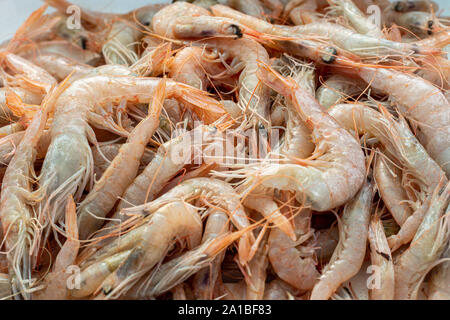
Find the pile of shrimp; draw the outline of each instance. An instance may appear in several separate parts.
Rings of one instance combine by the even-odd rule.
[[[449,20],[432,0],[198,0],[148,5],[122,15],[93,11],[64,0],[45,0],[0,48],[0,244],[0,299],[208,299],[223,300],[450,299],[450,182],[450,64],[446,52],[450,43]]]

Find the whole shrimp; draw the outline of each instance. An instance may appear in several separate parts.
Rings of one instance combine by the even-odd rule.
[[[141,158],[145,151],[145,147],[158,127],[160,114],[165,95],[165,80],[162,80],[155,89],[154,96],[147,117],[139,123],[130,134],[126,143],[121,146],[119,153],[114,159],[99,181],[95,183],[93,188],[79,206],[78,211],[78,222],[80,230],[80,239],[86,239],[102,225],[102,220],[113,207],[116,201],[133,181],[138,171]]]
[[[448,137],[450,134],[450,105],[442,92],[427,81],[419,77],[395,70],[362,67],[355,69],[357,74],[372,87],[390,96],[398,105],[402,113],[416,123],[420,129],[419,140],[423,145],[430,155],[443,169],[449,176],[450,172],[450,141]]]
[[[193,282],[193,290],[196,297],[204,300],[213,298],[213,293],[216,283],[221,271],[221,264],[224,258],[224,253],[221,253],[212,261],[210,266],[202,269],[195,274]],[[214,209],[209,209],[210,212],[207,219],[202,239],[202,243],[212,240],[226,234],[229,228],[228,223],[228,217],[226,213],[220,210]]]
[[[330,116],[325,112],[315,99],[301,88],[291,79],[283,78],[267,65],[262,65],[258,75],[263,82],[289,99],[297,111],[301,119],[311,131],[312,140],[316,145],[314,152],[308,159],[299,159],[297,163],[281,164],[267,164],[245,174],[248,178],[247,183],[258,182],[264,186],[284,190],[294,191],[299,202],[317,211],[325,211],[343,204],[354,196],[361,186],[364,180],[364,157],[358,142]]]
[[[311,213],[309,209],[302,209],[294,218],[295,228],[297,240],[293,241],[278,229],[272,229],[268,239],[268,254],[269,260],[276,274],[283,280],[295,288],[302,290],[307,290],[312,289],[319,275],[316,269],[316,264],[310,252],[302,252],[302,247],[296,248],[310,238],[311,234],[310,230],[305,230],[302,225],[305,218],[309,218]]]
[[[197,246],[200,242],[202,227],[200,217],[195,208],[181,201],[173,201],[163,206],[157,210],[141,225],[104,247],[91,258],[89,263],[84,265],[81,274],[81,288],[70,291],[73,297],[82,297],[91,294],[100,286],[105,295],[111,292],[122,281],[127,280],[131,283],[138,279],[125,279],[137,271],[150,270],[161,258],[165,256],[171,245],[174,238],[186,239],[190,248]],[[122,259],[114,269],[110,268],[109,273],[101,276],[97,273],[102,262],[122,253]]]
[[[398,300],[411,299],[416,299],[418,294],[419,286],[430,268],[443,252],[448,241],[449,232],[448,221],[450,190],[450,185],[442,179],[441,183],[435,189],[428,209],[410,245],[396,260],[394,264],[395,278],[395,294],[394,298]]]
[[[51,130],[52,140],[45,158],[40,178],[40,183],[47,186],[46,191],[47,198],[40,204],[40,222],[54,223],[61,217],[61,209],[57,203],[66,199],[66,194],[74,194],[75,200],[79,200],[84,189],[93,174],[92,154],[88,142],[87,136],[90,132],[87,123],[87,116],[94,101],[105,103],[125,100],[142,103],[148,102],[161,81],[166,81],[166,91],[167,97],[174,97],[190,105],[196,105],[199,112],[206,111],[205,116],[213,107],[220,115],[223,111],[216,101],[208,97],[197,89],[168,80],[145,78],[138,78],[130,76],[107,76],[99,75],[84,78],[73,82],[67,90],[58,100]],[[62,184],[65,188],[61,189]]]
[[[373,197],[374,193],[374,186],[368,179],[354,199],[345,206],[339,227],[340,238],[337,246],[330,261],[323,269],[321,277],[312,290],[310,300],[325,300],[329,299],[342,283],[348,280],[358,273],[363,263],[365,255],[367,242],[367,233],[369,228],[369,224]]]
[[[2,180],[0,206],[0,216],[2,224],[9,267],[9,271],[13,294],[20,294],[23,298],[28,299],[31,286],[31,270],[36,264],[36,245],[40,231],[30,204],[37,201],[41,195],[33,192],[31,180],[35,174],[33,165],[35,158],[37,145],[44,130],[48,115],[54,107],[57,98],[66,88],[66,82],[47,95],[43,103],[43,109],[36,114],[26,131],[6,170],[5,175]]]
[[[209,201],[213,201],[222,208],[229,214],[230,219],[237,229],[242,230],[250,226],[250,222],[241,203],[239,194],[227,183],[220,180],[209,178],[193,178],[183,182],[155,200],[142,205],[122,210],[122,214],[151,213],[162,204],[173,199],[190,199],[202,196],[206,197]],[[244,265],[252,258],[250,249],[255,240],[253,233],[247,231],[239,240],[239,259],[241,264]]]
[[[71,196],[69,196],[66,207],[66,240],[55,260],[52,271],[48,274],[46,276],[44,280],[44,290],[33,293],[33,299],[44,300],[61,300],[67,298],[67,281],[70,275],[67,271],[67,268],[74,264],[77,256],[80,245],[78,238],[78,231],[76,215],[76,206]]]

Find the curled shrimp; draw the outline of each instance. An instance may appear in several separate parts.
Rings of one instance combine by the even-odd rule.
[[[166,81],[166,91],[167,97],[174,97],[188,104],[197,106],[200,113],[206,111],[205,115],[209,113],[208,109],[215,108],[219,113],[223,112],[219,104],[199,90],[168,80],[163,80],[155,78],[138,78],[130,76],[105,76],[99,75],[76,80],[58,100],[51,130],[52,140],[44,162],[40,178],[41,185],[47,185],[46,193],[48,202],[43,200],[40,207],[40,221],[53,223],[59,220],[61,213],[57,203],[68,194],[75,194],[74,199],[79,200],[84,189],[93,174],[92,154],[88,142],[87,136],[90,131],[86,122],[88,113],[92,107],[93,101],[98,101],[103,103],[118,102],[123,99],[133,102],[148,102],[161,81]],[[59,187],[62,185],[66,186],[63,190]]]
[[[227,183],[220,180],[209,178],[193,178],[183,182],[155,200],[142,205],[121,210],[123,214],[150,213],[167,201],[174,199],[188,199],[203,196],[214,201],[230,215],[230,219],[237,229],[242,230],[250,226],[250,222],[240,201],[240,197],[234,189]],[[244,265],[252,258],[250,249],[255,240],[253,233],[247,231],[239,240],[239,259],[241,264]]]
[[[367,181],[353,200],[346,204],[341,220],[342,225],[339,225],[339,231],[340,235],[339,242],[330,261],[323,269],[321,277],[312,290],[311,295],[311,300],[325,300],[329,299],[342,283],[348,280],[358,273],[363,263],[365,255],[371,210],[374,188],[371,182]]]
[[[325,211],[336,207],[344,203],[354,196],[361,186],[364,180],[364,157],[358,142],[330,116],[325,112],[315,99],[302,89],[291,79],[284,78],[266,65],[262,65],[261,71],[257,74],[265,84],[271,87],[289,99],[297,111],[301,119],[311,131],[311,136],[317,147],[311,157],[307,159],[298,159],[298,163],[280,164],[271,164],[265,165],[247,174],[249,184],[253,181],[259,181],[263,186],[296,192],[296,196],[299,202],[309,206],[315,211]]]

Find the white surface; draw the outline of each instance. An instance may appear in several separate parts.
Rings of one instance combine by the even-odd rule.
[[[0,0],[0,42],[9,38],[13,35],[16,30],[32,12],[41,6],[43,2],[39,0]],[[153,3],[170,2],[169,0],[94,0],[71,0],[72,3],[83,7],[104,12],[109,12],[124,13],[136,8]],[[450,16],[450,0],[434,0],[439,4],[440,10],[443,10],[445,16]]]

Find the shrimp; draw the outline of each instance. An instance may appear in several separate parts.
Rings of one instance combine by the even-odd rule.
[[[330,262],[323,268],[321,277],[312,290],[310,300],[328,300],[339,287],[344,282],[348,280],[358,273],[363,263],[365,255],[371,210],[374,193],[374,187],[369,177],[366,182],[353,200],[346,204],[344,210],[339,227],[340,236],[338,245],[334,252]]]
[[[9,278],[8,274],[0,273],[0,300],[6,300],[11,299],[11,290]]]
[[[74,198],[78,201],[93,172],[92,154],[87,140],[88,128],[86,121],[93,101],[105,103],[124,100],[141,103],[148,102],[161,80],[166,82],[166,93],[168,98],[173,97],[192,105],[196,106],[198,112],[204,113],[209,120],[215,111],[211,113],[205,109],[215,108],[221,115],[223,111],[217,102],[196,89],[168,80],[145,78],[138,78],[130,76],[92,76],[75,81],[58,100],[51,130],[52,140],[45,158],[40,178],[40,183],[47,186],[46,191],[47,199],[40,204],[40,221],[53,223],[59,220],[61,213],[61,209],[58,204],[62,199],[66,199],[66,194],[75,194]],[[61,189],[62,184],[65,188]]]
[[[439,164],[448,175],[450,174],[450,141],[448,138],[450,134],[450,105],[442,92],[427,81],[415,76],[405,73],[393,70],[364,67],[356,69],[357,74],[372,87],[390,96],[394,101],[398,103],[400,111],[407,117],[416,122],[420,129],[419,140],[433,159]]]
[[[447,259],[440,264],[434,268],[431,274],[429,282],[429,295],[428,299],[433,300],[450,300],[450,263],[448,259],[450,258],[450,249],[447,243],[447,248],[445,252],[442,256],[442,260]]]
[[[259,18],[263,18],[264,12],[263,6],[261,4],[259,0],[227,0],[227,5],[233,8],[234,9],[244,13],[245,14]]]
[[[302,217],[306,214],[310,213],[309,209],[303,209],[294,219],[296,223],[296,235],[298,239],[296,242],[290,239],[278,229],[272,229],[269,236],[268,243],[269,250],[268,253],[269,260],[275,272],[281,279],[297,289],[306,290],[313,288],[314,284],[319,276],[319,274],[315,267],[316,263],[308,252],[302,253],[302,250],[295,248],[304,242],[311,236],[311,232],[306,232],[300,227]]]
[[[395,24],[408,30],[418,37],[422,38],[433,34],[435,29],[435,28],[439,28],[439,22],[437,18],[432,13],[417,11],[412,11],[404,13],[394,12],[389,13],[386,17],[386,20],[392,24],[395,23]]]
[[[317,89],[316,94],[316,98],[320,105],[327,109],[336,104],[345,102],[344,101],[348,98],[364,91],[365,87],[360,80],[347,77],[340,75],[332,75]]]
[[[370,295],[371,300],[392,300],[394,297],[394,265],[390,249],[388,245],[382,222],[381,222],[379,214],[373,215],[369,225],[368,236],[370,247],[371,264],[377,268],[378,274],[377,273],[379,284],[371,288]]]
[[[110,294],[114,295],[114,289],[122,290],[124,284],[130,287],[137,281],[136,274],[142,274],[152,269],[160,259],[165,256],[170,247],[174,238],[186,239],[189,248],[195,248],[200,242],[202,227],[201,219],[196,209],[181,201],[175,201],[164,206],[152,214],[148,222],[139,228],[143,229],[129,256],[122,262],[118,268],[105,278],[101,285],[101,293],[106,296]]]
[[[321,1],[311,0],[291,0],[285,6],[283,15],[290,18],[294,24],[294,25],[298,25],[310,23],[317,19],[317,11],[327,5],[327,2],[322,0]]]
[[[298,159],[298,163],[263,165],[246,174],[248,184],[257,182],[264,186],[284,190],[294,191],[299,202],[317,211],[326,211],[341,205],[353,197],[361,186],[364,180],[364,155],[357,141],[330,116],[325,112],[315,99],[301,88],[291,79],[284,78],[278,74],[267,65],[263,65],[258,75],[263,82],[289,99],[297,111],[301,119],[311,131],[312,141],[316,144],[316,148],[310,158],[303,160]]]
[[[52,271],[46,277],[44,281],[45,283],[45,288],[41,291],[36,292],[32,295],[34,299],[45,300],[61,300],[66,298],[67,294],[67,281],[70,275],[66,272],[67,268],[74,264],[80,245],[78,238],[78,231],[76,217],[76,207],[72,197],[69,194],[69,199],[66,206],[66,227],[67,237],[66,241],[59,252],[56,258]]]
[[[4,79],[8,85],[14,86],[16,84],[43,94],[49,92],[50,88],[58,83],[48,72],[25,59],[12,53],[5,52],[1,52],[0,57],[2,64],[11,70],[14,74],[14,76],[7,75]]]
[[[204,300],[213,298],[213,291],[217,280],[221,271],[221,264],[225,256],[224,252],[216,257],[207,268],[204,268],[197,272],[194,277],[193,284],[194,293],[197,298]],[[203,233],[202,242],[203,243],[222,236],[228,231],[228,215],[222,211],[214,209],[210,209],[207,222]]]
[[[394,298],[398,300],[411,299],[416,299],[420,284],[430,268],[443,252],[449,236],[448,220],[450,193],[450,183],[444,184],[444,178],[437,187],[434,192],[427,212],[408,249],[403,252],[396,260],[394,265],[395,277],[395,294]]]
[[[268,264],[268,249],[267,240],[263,239],[259,245],[258,249],[254,257],[250,262],[246,268],[248,270],[245,278],[246,286],[246,300],[262,300],[265,290],[265,284],[267,275],[266,271]]]
[[[153,298],[158,296],[184,281],[197,272],[211,264],[213,260],[242,235],[250,231],[257,225],[253,225],[248,228],[230,233],[229,232],[207,241],[196,248],[187,252],[178,258],[172,260],[153,270],[148,281],[141,286],[136,288],[133,297],[144,298]]]
[[[38,200],[41,194],[32,192],[31,180],[34,175],[33,165],[36,154],[36,148],[45,126],[49,112],[53,109],[57,99],[66,88],[66,83],[62,83],[58,88],[48,94],[43,103],[43,109],[38,112],[27,129],[10,162],[2,182],[0,204],[0,216],[2,224],[9,268],[10,277],[14,294],[20,294],[23,298],[28,299],[31,286],[31,269],[36,265],[36,244],[39,232],[39,227],[29,204]]]
[[[325,37],[340,48],[361,57],[367,57],[404,54],[432,53],[429,48],[420,45],[416,43],[402,43],[360,34],[340,25],[327,22],[313,22],[306,25],[291,26],[280,26],[274,25],[253,17],[245,15],[227,7],[217,5],[210,8],[215,15],[234,19],[243,25],[258,32],[270,35],[275,36],[275,40],[280,40],[280,37],[294,38],[298,38],[300,42],[285,41],[285,49],[293,50],[293,47],[314,60],[318,60],[316,56],[322,57],[325,48],[319,51],[319,55],[313,48],[308,48],[314,41],[307,42],[305,36],[310,36]],[[264,39],[265,35],[258,35],[258,39]],[[332,56],[336,54],[335,48]],[[331,59],[332,63],[336,59]],[[327,60],[322,58],[325,62]]]
[[[213,77],[222,73],[225,73],[226,70],[222,63],[218,62],[213,53],[210,53],[199,47],[186,47],[177,53],[176,55],[169,65],[169,76],[176,81],[181,82],[202,90],[206,90],[208,86],[208,75]]]
[[[102,52],[107,64],[116,64],[129,66],[136,62],[138,58],[136,51],[136,43],[139,39],[140,33],[135,26],[130,25],[130,22],[120,19],[113,23],[109,32],[108,39],[102,46]]]
[[[152,201],[166,184],[187,164],[191,163],[191,160],[196,152],[196,148],[203,148],[195,144],[200,140],[203,143],[207,143],[216,135],[217,129],[203,125],[198,127],[191,131],[183,133],[160,146],[152,161],[148,164],[144,170],[128,187],[124,193],[121,200],[118,205],[115,213],[111,218],[112,223],[116,220],[123,221],[128,217],[120,214],[120,210],[133,206],[142,205],[148,201]]]
[[[19,101],[19,104],[34,105],[40,105],[42,101],[42,95],[21,87],[9,87],[5,88],[0,88],[0,124],[3,126],[11,123],[11,122],[19,120],[19,114],[15,114],[15,110],[11,106],[11,98],[13,97]]]
[[[429,0],[400,0],[392,3],[387,9],[391,10],[395,10],[397,12],[420,11],[428,11],[431,9],[435,12],[437,12],[439,8],[437,3],[433,1]]]
[[[230,215],[230,219],[237,229],[242,230],[250,226],[249,220],[245,212],[239,199],[240,197],[234,189],[227,183],[220,180],[209,178],[195,178],[184,181],[180,184],[155,200],[142,205],[131,208],[123,209],[121,212],[125,214],[132,214],[149,212],[150,213],[167,201],[171,201],[171,199],[185,199],[185,200],[202,196],[217,203],[221,207]],[[239,259],[241,264],[244,265],[252,259],[250,249],[255,240],[253,233],[247,231],[239,240]]]
[[[258,67],[258,61],[269,64],[269,55],[264,47],[254,40],[245,38],[236,40],[224,39],[216,39],[206,40],[199,42],[209,47],[214,48],[225,55],[233,57],[238,62],[238,66],[243,67],[239,77],[239,94],[238,105],[241,110],[243,110],[247,117],[246,121],[252,126],[258,128],[262,127],[269,128],[269,114],[270,102],[269,95],[270,93],[269,88],[260,83],[256,74]]]
[[[377,38],[384,38],[383,34],[378,26],[372,21],[365,16],[352,0],[329,0],[330,4],[334,6],[333,9],[335,8],[339,11],[342,12],[344,17],[349,21],[351,25],[358,33],[370,36]]]
[[[212,17],[208,10],[198,6],[185,2],[180,1],[167,6],[156,13],[152,20],[152,28],[156,34],[173,39],[179,39],[200,38],[216,36],[232,36],[236,38],[242,37],[242,33],[241,28],[238,23],[230,19]]]
[[[94,175],[96,178],[100,178],[109,166],[111,162],[119,153],[120,148],[122,144],[116,143],[108,144],[102,145],[97,148],[91,148],[92,150],[94,165]],[[141,166],[147,166],[155,156],[155,152],[150,149],[145,149],[145,150],[140,162]]]
[[[99,181],[95,183],[93,188],[80,205],[78,209],[78,222],[80,230],[80,239],[86,239],[102,225],[103,219],[114,206],[115,202],[132,182],[138,171],[141,158],[145,151],[145,147],[158,127],[160,114],[163,102],[165,98],[165,81],[163,80],[158,85],[155,90],[153,99],[147,116],[130,134],[126,143],[121,146],[119,153],[114,159],[106,170]]]
[[[60,81],[71,75],[71,81],[81,78],[89,74],[93,68],[91,66],[79,63],[64,56],[56,54],[42,54],[37,57],[31,60],[31,61],[45,70],[50,74],[56,79]]]
[[[244,206],[259,212],[266,218],[268,222],[273,223],[275,227],[276,227],[283,231],[291,240],[295,241],[296,238],[294,230],[291,224],[287,218],[281,213],[276,202],[269,198],[263,196],[249,195],[244,199]]]

